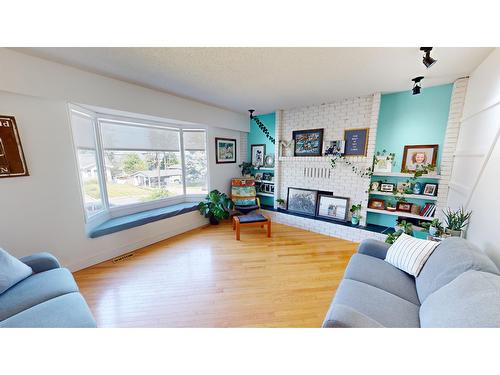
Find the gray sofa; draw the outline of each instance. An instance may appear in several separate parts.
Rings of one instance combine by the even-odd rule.
[[[353,255],[346,269],[344,278],[338,288],[332,303],[323,323],[324,327],[500,327],[500,272],[493,262],[480,250],[465,240],[458,238],[450,238],[443,241],[430,256],[417,278],[415,278],[384,261],[389,245],[373,240],[366,240],[360,244],[357,253]]]
[[[73,277],[69,270],[62,268],[56,258],[48,253],[39,253],[19,259],[34,271],[31,276],[16,284],[0,295],[0,327],[30,327],[34,328],[41,327],[46,328],[63,327],[67,328],[88,327],[96,327],[95,322],[86,302],[80,293]]]

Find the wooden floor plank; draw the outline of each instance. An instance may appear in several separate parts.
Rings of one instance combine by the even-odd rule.
[[[234,232],[228,222],[217,226],[209,226],[197,229],[138,250],[133,256],[117,263],[107,261],[75,273],[75,278],[100,327],[316,327],[320,326],[349,259],[357,247],[356,243],[330,237],[283,225],[273,223],[273,235],[268,239],[264,228],[242,228],[241,241],[236,241]]]

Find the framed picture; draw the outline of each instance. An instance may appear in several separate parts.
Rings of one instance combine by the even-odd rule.
[[[380,191],[385,192],[394,192],[395,186],[395,184],[391,183],[381,183],[380,187]]]
[[[429,165],[435,166],[437,157],[438,149],[438,145],[406,145],[404,148],[403,160],[402,163],[401,172],[414,171],[419,167]]]
[[[294,156],[322,156],[323,136],[324,129],[311,129],[307,130],[293,131],[294,149]]]
[[[13,116],[4,116],[0,115],[0,178],[27,176],[29,175],[26,163],[15,119]]]
[[[397,185],[397,193],[403,194],[406,193],[407,190],[411,188],[411,184],[408,182],[398,182]]]
[[[438,185],[436,184],[430,183],[426,183],[423,190],[422,194],[424,195],[431,196],[435,196],[437,192],[437,189]]]
[[[336,155],[340,154],[341,155],[344,153],[345,149],[345,141],[343,140],[336,140],[334,141],[329,141],[325,142],[325,148],[324,146],[325,151],[324,154],[327,155]]]
[[[287,204],[287,210],[289,211],[303,214],[313,216],[316,214],[316,205],[318,193],[316,190],[311,190],[307,189],[288,187]]]
[[[378,181],[372,181],[370,185],[370,191],[379,191],[380,187],[380,182]]]
[[[258,172],[256,173],[255,174],[255,180],[259,181],[263,179],[263,173],[259,172]]]
[[[370,199],[368,205],[369,208],[373,209],[377,209],[384,210],[385,208],[385,201],[380,199]]]
[[[267,172],[264,172],[262,175],[262,179],[266,181],[270,181],[272,176],[272,174]]]
[[[219,138],[215,137],[216,151],[216,164],[225,163],[236,163],[236,139]]]
[[[410,213],[411,211],[412,204],[411,203],[403,202],[398,202],[396,206],[396,210],[399,211],[403,212]]]
[[[316,216],[339,221],[346,221],[348,212],[349,198],[332,196],[331,195],[319,194],[318,198],[317,211]]]
[[[266,148],[265,144],[255,144],[251,145],[251,163],[256,167],[265,165],[264,164],[264,160]]]
[[[345,149],[344,156],[366,156],[367,152],[368,138],[369,128],[364,128],[360,129],[348,129],[344,130]]]
[[[389,156],[385,155],[380,155],[382,156],[374,156],[374,172],[392,172],[392,160]]]

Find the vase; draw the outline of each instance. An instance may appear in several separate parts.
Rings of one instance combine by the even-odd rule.
[[[358,225],[359,223],[359,218],[357,216],[353,216],[351,219],[351,223],[354,225]]]
[[[446,228],[445,232],[449,235],[453,237],[462,237],[462,231],[460,230],[453,230]]]
[[[435,236],[436,235],[438,231],[436,227],[430,226],[429,229],[429,233],[431,236]]]
[[[219,220],[212,215],[209,215],[209,221],[211,225],[217,225],[219,224]]]

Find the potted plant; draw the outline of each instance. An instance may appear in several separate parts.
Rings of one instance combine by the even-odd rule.
[[[361,203],[359,204],[355,204],[351,206],[350,211],[352,215],[351,219],[351,223],[354,225],[358,225],[361,218],[361,208],[362,210]]]
[[[209,218],[210,224],[214,225],[219,224],[220,220],[229,218],[229,210],[233,208],[234,204],[225,193],[222,193],[217,190],[213,190],[205,197],[205,201],[199,202],[198,209],[201,214],[208,218]]]
[[[396,221],[395,232],[387,235],[385,242],[389,244],[393,244],[399,237],[402,233],[413,236],[413,227],[411,223],[404,220],[400,222]]]
[[[279,208],[284,209],[285,209],[286,205],[285,204],[285,200],[280,198],[279,198],[277,199],[276,200],[276,201],[278,205]]]
[[[394,199],[391,199],[386,202],[386,210],[389,211],[393,212],[396,211],[396,203]]]
[[[421,225],[425,230],[426,228],[431,236],[439,237],[443,234],[444,230],[442,223],[438,218],[436,218],[430,222],[421,223]]]
[[[241,169],[242,176],[247,177],[251,176],[252,169],[253,167],[252,163],[248,162],[242,162],[239,166]]]
[[[470,211],[465,211],[462,206],[459,210],[454,211],[449,208],[445,211],[443,211],[445,216],[445,220],[446,226],[445,233],[455,237],[464,237],[464,228],[468,225],[472,212]]]

